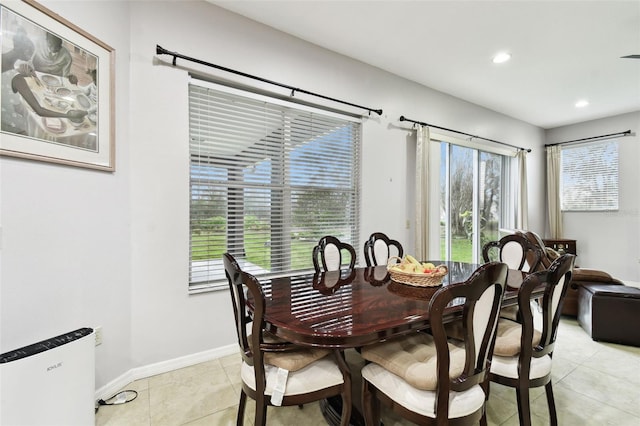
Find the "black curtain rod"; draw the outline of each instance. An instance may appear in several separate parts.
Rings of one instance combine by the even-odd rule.
[[[543,146],[547,147],[559,145],[569,143],[579,142],[591,140],[611,137],[618,136],[630,136],[631,134],[631,130],[627,130],[627,131],[603,135],[584,138],[561,142],[550,144],[546,144]]]
[[[419,125],[431,127],[456,133],[468,136],[470,137],[484,140],[511,147],[517,149],[526,151],[531,153],[531,149],[524,148],[491,139],[486,138],[447,128],[438,126],[423,122],[413,120],[405,118],[404,116],[400,116],[399,121],[406,121],[414,123]]]
[[[313,96],[366,110],[371,114],[372,111],[382,116],[382,109],[375,109],[359,105],[333,98],[305,90],[281,83],[270,80],[225,67],[182,55],[178,53],[169,51],[158,45],[156,47],[156,54],[160,55],[164,54],[173,56],[172,64],[176,67],[176,59],[179,58],[228,72],[245,77],[257,80],[266,83],[274,85],[291,90],[291,96],[295,96],[295,92],[298,92]]]

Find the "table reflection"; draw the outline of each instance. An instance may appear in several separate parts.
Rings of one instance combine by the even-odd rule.
[[[431,288],[421,288],[393,282],[390,278],[385,265],[322,273],[311,273],[271,279],[262,281],[266,302],[265,323],[269,331],[287,340],[313,346],[338,347],[342,348],[363,346],[389,337],[429,326],[429,307],[430,298],[440,286]],[[432,262],[439,264],[444,263],[450,271],[441,284],[446,285],[467,280],[479,265],[459,262]]]
[[[352,283],[356,276],[356,269],[349,269],[347,270],[321,272],[317,272],[313,277],[313,283],[312,287],[321,293],[327,295],[335,293],[342,286]]]

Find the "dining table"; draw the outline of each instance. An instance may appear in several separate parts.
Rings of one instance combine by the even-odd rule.
[[[288,341],[303,345],[327,348],[356,348],[429,327],[429,302],[439,287],[467,281],[480,265],[474,263],[431,260],[434,265],[447,265],[448,272],[439,286],[413,286],[392,280],[386,266],[359,267],[335,271],[312,273],[303,273],[263,280],[261,282],[265,298],[265,326],[267,331]],[[509,270],[503,306],[517,304],[517,290],[527,273],[517,270]],[[446,316],[452,320],[460,314],[464,301],[458,299],[450,305]]]
[[[438,286],[416,286],[393,281],[385,265],[362,267],[325,272],[306,272],[261,280],[265,301],[264,323],[267,331],[283,339],[301,345],[339,350],[358,348],[397,336],[429,328],[429,303],[436,291],[443,286],[467,281],[480,265],[466,262],[429,260],[435,265],[445,265],[449,271]],[[517,304],[517,292],[527,273],[519,270],[509,270],[503,301],[503,307]],[[331,424],[338,424],[339,420],[341,400],[337,399],[321,405],[325,419]],[[445,313],[445,321],[452,321],[461,316],[464,300],[453,299]],[[352,424],[362,424],[356,410],[356,418],[352,417]],[[535,291],[533,296],[541,296],[545,290],[541,287]],[[252,300],[248,300],[250,310]]]

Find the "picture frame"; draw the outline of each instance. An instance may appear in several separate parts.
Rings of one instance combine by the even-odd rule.
[[[113,172],[115,171],[115,49],[33,0],[0,0],[0,28],[2,51],[2,67],[0,99],[2,103],[0,114],[0,155]]]

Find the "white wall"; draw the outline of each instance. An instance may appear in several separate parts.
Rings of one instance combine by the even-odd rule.
[[[384,110],[383,116],[374,115],[367,119],[363,131],[363,159],[362,236],[381,230],[401,240],[411,252],[413,238],[405,228],[406,220],[413,218],[412,201],[407,196],[413,157],[409,132],[398,128],[400,114],[533,148],[532,162],[541,158],[542,131],[537,128],[414,84],[347,58],[316,47],[206,3],[163,3],[163,8],[151,7],[149,3],[132,3],[132,22],[140,29],[132,32],[131,55],[131,109],[136,112],[132,125],[132,170],[133,310],[133,354],[135,364],[146,364],[234,342],[228,296],[225,292],[187,296],[186,289],[188,257],[188,146],[186,70],[154,63],[156,43],[171,51],[334,97]],[[254,81],[178,59],[179,66],[255,86]],[[544,199],[535,190],[531,190],[533,205]],[[158,337],[158,332],[171,337],[171,346]],[[536,175],[537,167],[532,165],[533,182],[540,179]],[[171,56],[159,56],[159,61],[171,62]],[[544,220],[534,219],[540,230]],[[317,101],[299,94],[299,98]],[[274,86],[261,86],[274,91]]]
[[[635,135],[640,129],[640,111],[612,117],[548,130],[545,135],[548,144],[632,130],[634,136],[619,138],[619,210],[615,212],[567,212],[563,214],[564,238],[576,239],[578,256],[576,262],[579,266],[604,270],[619,279],[637,282],[640,278],[640,186],[639,171],[640,157],[639,136]]]
[[[82,327],[103,326],[104,344],[96,350],[96,383],[100,385],[130,369],[132,309],[131,290],[130,205],[129,104],[127,94],[129,90],[129,15],[127,2],[93,2],[89,5],[76,2],[41,2],[46,6],[116,49],[116,173],[110,173],[4,157],[0,158],[0,224],[1,228],[0,253],[0,351],[4,352]]]
[[[187,294],[188,238],[188,138],[186,68],[253,85],[257,83],[178,59],[178,69],[166,64],[172,60],[167,56],[155,57],[155,44],[176,52],[319,93],[384,110],[384,115],[367,118],[363,127],[362,190],[362,239],[378,229],[396,237],[412,252],[413,236],[404,224],[413,218],[412,183],[414,137],[408,124],[397,121],[400,115],[533,149],[529,156],[529,182],[530,228],[541,233],[545,225],[543,185],[544,130],[416,84],[278,32],[204,2],[69,2],[47,1],[43,3],[117,49],[117,169],[114,175],[1,157],[2,283],[2,352],[77,326],[103,325],[105,343],[97,348],[97,387],[101,387],[130,370],[234,344],[229,296],[224,292],[191,295]]]

